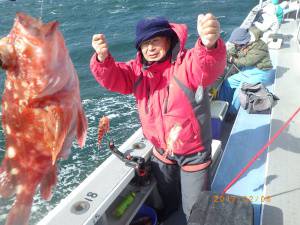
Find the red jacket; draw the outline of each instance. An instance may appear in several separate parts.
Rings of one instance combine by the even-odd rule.
[[[141,53],[138,52],[136,58],[128,62],[116,62],[111,55],[107,57],[103,63],[98,62],[96,58],[96,54],[91,58],[90,67],[95,78],[99,83],[110,91],[117,92],[124,94],[134,94],[144,135],[150,141],[157,147],[166,150],[170,131],[174,126],[181,127],[178,137],[172,148],[173,152],[180,155],[190,154],[209,149],[211,144],[210,111],[209,102],[206,87],[214,82],[218,76],[223,73],[226,63],[226,51],[224,43],[220,38],[217,42],[217,48],[208,50],[202,45],[201,39],[198,39],[194,48],[188,50],[184,48],[187,37],[187,27],[182,24],[170,24],[176,33],[179,39],[179,48],[174,47],[172,53],[172,60],[167,60],[163,62],[153,64],[149,67],[143,68]],[[195,100],[195,93],[199,85],[204,87],[204,96],[199,104]]]

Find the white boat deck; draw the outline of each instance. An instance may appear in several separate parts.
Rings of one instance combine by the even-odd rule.
[[[106,214],[113,202],[121,195],[123,195],[126,188],[134,176],[135,174],[134,168],[126,166],[124,162],[112,155],[99,167],[80,184],[71,194],[61,201],[59,205],[49,212],[49,214],[40,221],[37,225],[76,225],[99,224],[114,224],[125,225],[131,220],[153,187],[153,184],[139,190],[139,194],[136,195],[135,202],[132,206],[131,212],[126,214],[119,223],[113,220],[110,215]],[[130,152],[135,156],[140,156],[148,159],[152,148],[151,144],[143,138],[141,129],[138,129],[120,148],[120,152]],[[140,148],[136,148],[139,144]],[[125,216],[127,222],[125,222]]]
[[[298,115],[269,148],[265,189],[265,196],[270,196],[270,200],[263,205],[262,214],[262,225],[295,225],[300,223],[300,162],[300,115]],[[272,113],[271,132],[271,138],[276,132],[300,106],[299,95],[300,73],[300,53],[296,38],[297,34],[293,32],[291,37],[291,31],[297,31],[297,22],[293,21],[281,25],[280,33],[286,37],[281,49],[278,50],[277,59],[277,69],[274,93],[280,98]]]
[[[67,197],[61,201],[59,205],[49,212],[49,214],[40,221],[37,225],[90,225],[94,224],[101,225],[128,225],[136,214],[141,206],[145,201],[155,186],[155,180],[153,177],[150,183],[144,186],[140,186],[130,185],[131,180],[135,177],[135,169],[128,166],[114,155],[112,155],[99,167]],[[120,147],[120,151],[129,153],[133,156],[141,156],[148,160],[152,150],[152,146],[144,137],[140,128]],[[136,193],[135,199],[122,216],[121,218],[114,218],[113,212],[117,205],[122,201],[122,197],[132,191]],[[213,140],[212,145],[213,162],[221,151],[221,142],[217,140]],[[178,214],[182,219],[182,215]],[[179,225],[185,225],[181,223]],[[174,223],[169,223],[173,225]]]

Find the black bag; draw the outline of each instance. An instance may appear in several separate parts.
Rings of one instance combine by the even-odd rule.
[[[244,197],[227,194],[222,195],[213,193],[209,191],[203,191],[200,195],[197,201],[192,208],[190,216],[188,220],[188,225],[253,225],[253,207],[250,200]]]
[[[263,114],[267,114],[271,112],[271,109],[276,103],[279,98],[270,92],[262,83],[251,84],[244,82],[246,83],[243,83],[239,94],[239,98],[241,106],[244,109],[250,114],[258,113]]]

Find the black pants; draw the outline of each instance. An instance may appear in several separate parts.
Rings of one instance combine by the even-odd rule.
[[[199,159],[203,159],[202,153],[192,155],[192,158],[188,156],[175,156],[171,158],[177,163],[173,164],[167,164],[161,161],[154,156],[151,157],[151,168],[154,175],[157,181],[157,187],[163,201],[164,207],[164,214],[169,215],[178,209],[181,202],[186,219],[189,217],[192,207],[198,198],[201,191],[210,189],[209,184],[209,177],[208,168],[198,171],[193,172],[189,172],[182,170],[180,166],[182,162],[187,161],[191,164],[198,163]]]

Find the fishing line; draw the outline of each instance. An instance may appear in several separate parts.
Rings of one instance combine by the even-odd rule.
[[[216,87],[215,87],[218,92],[221,87],[223,83],[231,74],[232,70],[234,67],[234,66],[232,63],[231,66],[229,66],[228,70],[227,70],[225,75],[222,77],[221,78],[220,83],[218,83]]]
[[[42,21],[43,14],[43,10],[44,0],[41,0],[40,14],[40,20]]]

